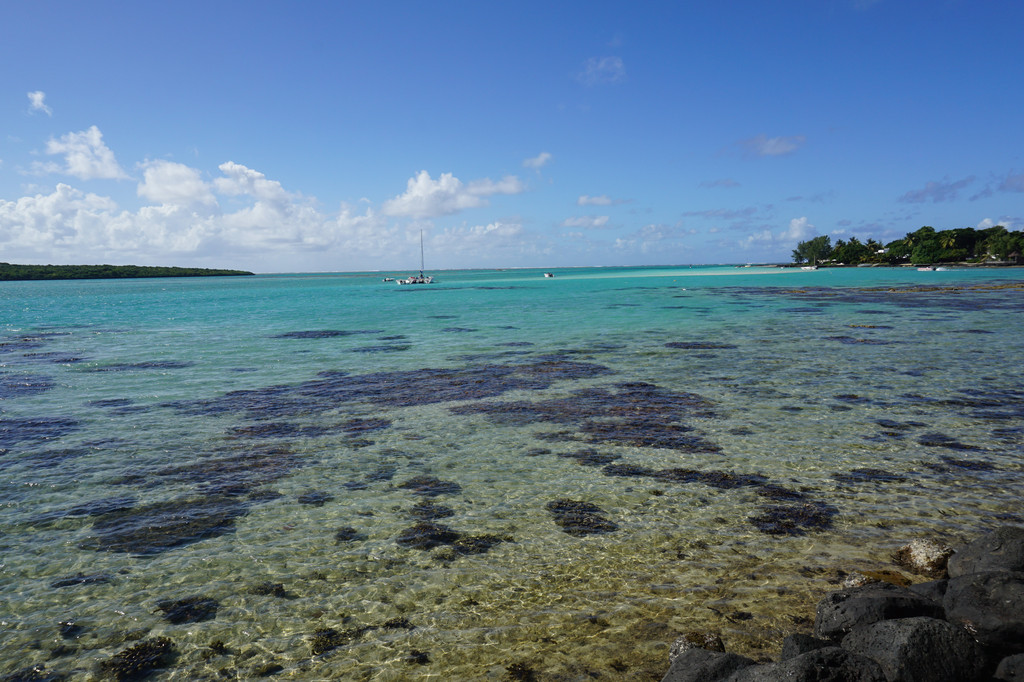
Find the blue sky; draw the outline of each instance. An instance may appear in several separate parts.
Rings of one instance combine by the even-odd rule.
[[[420,229],[425,236],[428,269],[788,261],[796,243],[820,234],[890,241],[922,226],[1024,228],[1024,40],[1024,4],[1018,0],[810,0],[616,3],[598,2],[131,2],[33,0],[0,7],[6,37],[0,43],[0,262],[234,266],[259,272],[416,269]]]

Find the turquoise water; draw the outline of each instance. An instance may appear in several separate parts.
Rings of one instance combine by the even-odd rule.
[[[440,272],[434,285],[399,287],[371,274],[278,275],[238,278],[0,283],[0,587],[0,676],[36,665],[76,680],[111,674],[108,664],[129,647],[167,636],[175,651],[154,679],[247,679],[267,672],[294,680],[521,679],[659,679],[667,666],[667,645],[686,629],[717,629],[731,651],[770,655],[788,632],[807,630],[815,601],[844,571],[885,567],[890,550],[918,535],[951,541],[1001,523],[1024,523],[1022,334],[1024,270],[919,271],[904,269],[797,269],[709,267],[565,269],[546,279],[536,270]]]

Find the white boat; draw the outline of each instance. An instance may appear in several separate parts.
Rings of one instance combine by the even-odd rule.
[[[544,275],[545,278],[553,278],[554,276],[554,274],[550,272],[545,272]]]
[[[917,270],[920,271],[934,271],[937,269],[933,266],[925,266],[923,267],[918,267]]]
[[[809,271],[818,269],[818,266],[814,265],[810,265],[808,266],[802,266],[801,269]]]
[[[429,284],[433,283],[433,276],[424,276],[423,233],[421,229],[420,234],[421,256],[421,268],[418,275],[411,275],[404,279],[398,279],[396,280],[399,285],[420,284]]]

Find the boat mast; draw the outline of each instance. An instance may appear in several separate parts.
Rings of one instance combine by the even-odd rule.
[[[420,232],[421,252],[421,268],[419,274],[421,280],[424,276],[424,262],[423,239],[423,232],[421,228]]]

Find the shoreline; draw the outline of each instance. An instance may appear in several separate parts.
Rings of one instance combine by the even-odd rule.
[[[917,582],[897,570],[851,571],[836,590],[831,590],[817,602],[812,629],[787,634],[777,658],[761,657],[753,659],[727,651],[720,633],[695,631],[685,633],[674,642],[669,653],[669,667],[661,682],[771,682],[795,679],[815,679],[873,681],[922,679],[935,680],[1019,680],[1024,673],[1024,525],[1003,525],[956,547],[921,538],[908,542],[889,556],[889,563],[924,581]]]

